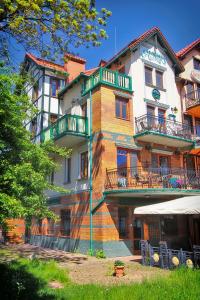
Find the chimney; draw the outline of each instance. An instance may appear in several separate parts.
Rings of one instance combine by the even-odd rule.
[[[85,70],[85,68],[86,60],[77,56],[75,56],[69,53],[67,53],[66,52],[65,57],[66,62],[64,63],[64,67],[66,71],[69,75],[67,80],[68,84],[70,82],[82,72],[86,71]]]

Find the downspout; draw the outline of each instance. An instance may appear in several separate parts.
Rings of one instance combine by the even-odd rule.
[[[93,139],[92,118],[92,96],[91,89],[89,93],[90,99],[90,112],[89,131],[89,175],[90,173],[89,182],[89,194],[90,200],[89,198],[90,216],[90,250],[93,255],[93,211],[92,213],[93,207],[93,193],[92,188],[93,190],[92,173],[93,154],[92,152],[93,148]]]

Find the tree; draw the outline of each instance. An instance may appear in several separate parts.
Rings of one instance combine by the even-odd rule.
[[[102,8],[100,12],[97,11],[94,0],[0,0],[0,40],[4,50],[7,50],[6,42],[10,36],[19,43],[24,46],[26,50],[34,50],[39,51],[41,55],[52,59],[66,51],[70,52],[70,46],[77,47],[81,45],[86,45],[87,47],[91,45],[98,46],[101,44],[101,40],[107,38],[106,32],[103,28],[106,24],[111,12],[104,8]]]
[[[59,148],[51,143],[37,144],[31,143],[30,134],[24,127],[24,120],[27,119],[27,110],[34,114],[35,110],[30,103],[26,94],[24,84],[24,79],[1,68],[0,69],[0,158],[0,226],[5,225],[5,219],[10,218],[23,217],[30,220],[33,216],[38,218],[49,217],[55,217],[51,211],[47,208],[47,199],[45,195],[45,190],[51,189],[58,191],[64,191],[58,187],[54,186],[49,183],[48,178],[54,170],[58,167],[54,161],[53,156],[57,155],[66,156],[70,155],[70,150],[63,148]]]

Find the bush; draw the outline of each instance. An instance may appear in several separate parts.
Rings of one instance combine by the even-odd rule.
[[[99,259],[105,259],[106,257],[106,256],[103,250],[101,249],[96,249],[95,253],[95,257]]]
[[[115,267],[120,266],[125,266],[124,262],[120,261],[121,260],[116,260],[114,263],[114,265]]]

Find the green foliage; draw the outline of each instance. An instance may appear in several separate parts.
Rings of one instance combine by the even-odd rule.
[[[199,299],[199,293],[200,271],[183,268],[177,269],[166,276],[147,280],[140,283],[124,284],[119,285],[103,286],[91,284],[90,285],[86,284],[79,285],[71,283],[69,277],[68,273],[64,267],[60,268],[56,262],[52,261],[47,262],[36,260],[21,259],[7,264],[0,264],[0,279],[1,285],[0,294],[0,298],[5,300],[9,299],[32,300],[44,300],[51,299],[62,300],[67,299],[74,300],[81,299],[86,300],[90,299],[103,300],[121,300],[125,299],[130,300],[154,300],[167,299],[165,300]],[[48,283],[55,280],[63,284],[63,288],[59,289],[52,289],[48,287]],[[137,270],[133,270],[133,272],[137,272]]]
[[[0,224],[5,224],[4,219],[14,217],[24,217],[30,220],[32,216],[40,218],[45,217],[55,217],[52,212],[48,210],[46,203],[46,199],[44,191],[49,189],[59,191],[63,190],[51,185],[48,181],[50,174],[58,167],[53,159],[54,155],[66,156],[70,154],[70,151],[65,149],[54,146],[52,143],[41,144],[33,144],[30,139],[30,134],[24,127],[24,120],[27,119],[27,110],[31,111],[30,118],[35,111],[28,99],[24,87],[24,79],[16,75],[2,72],[0,68],[0,151],[1,155],[0,166]]]
[[[94,256],[94,253],[92,249],[88,249],[87,254],[89,256]]]
[[[2,41],[1,45],[3,46],[1,50],[7,50],[3,43],[5,37],[10,36],[25,47],[26,50],[38,50],[42,55],[46,57],[50,56],[55,59],[56,55],[70,50],[69,46],[78,47],[82,45],[91,46],[89,45],[98,46],[101,44],[101,40],[107,38],[106,32],[102,27],[106,26],[107,20],[111,15],[111,12],[104,8],[99,11],[95,8],[95,1],[87,0],[62,0],[58,1],[50,0],[1,0],[0,5],[0,38]]]
[[[114,262],[114,266],[125,266],[124,262],[121,261],[121,260],[117,260]]]
[[[105,253],[104,253],[103,249],[96,249],[95,252],[95,257],[99,259],[105,259],[106,257]]]

